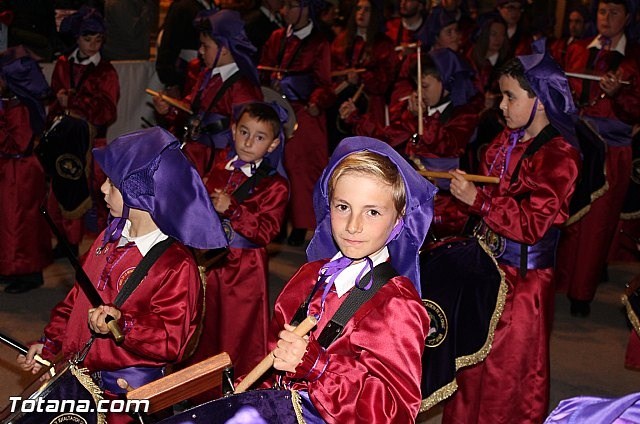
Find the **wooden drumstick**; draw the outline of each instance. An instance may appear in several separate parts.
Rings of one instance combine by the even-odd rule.
[[[421,52],[421,45],[418,41],[417,46],[417,85],[418,107],[418,135],[421,136],[423,135],[423,121],[422,98],[422,75]]]
[[[463,178],[468,181],[485,183],[498,184],[500,181],[499,177],[486,176],[473,174],[462,174]],[[420,174],[428,178],[452,179],[453,177],[451,173],[442,171],[438,171],[418,170]]]
[[[134,390],[134,388],[130,386],[128,382],[123,378],[117,378],[116,382],[118,386],[122,389],[128,391],[126,392],[130,392]]]
[[[349,69],[340,70],[331,72],[331,77],[337,77],[346,75],[350,73],[350,72],[361,73],[366,72],[366,69],[362,68],[347,68]]]
[[[245,392],[252,385],[265,373],[273,366],[274,361],[273,350],[255,367],[251,370],[243,380],[237,386],[234,393],[237,394]],[[307,316],[293,331],[293,333],[301,337],[305,335],[318,323],[314,316]]]
[[[194,114],[193,113],[189,106],[177,99],[171,97],[164,94],[148,88],[144,90],[148,94],[154,96],[159,97],[166,102],[171,105],[181,110],[190,114]]]
[[[565,73],[566,77],[571,77],[588,80],[595,81],[599,81],[605,76],[601,76],[595,75],[582,73],[566,72]],[[628,85],[632,83],[629,81],[623,80],[619,80],[618,82],[623,85]]]
[[[280,73],[287,73],[288,71],[287,69],[276,67],[262,65],[258,65],[256,70],[263,71]]]
[[[353,97],[352,96],[351,100],[353,103],[357,102],[357,101],[362,94],[364,89],[364,84],[360,84],[360,85],[357,90]]]

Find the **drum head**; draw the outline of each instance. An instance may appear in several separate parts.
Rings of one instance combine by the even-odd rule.
[[[273,89],[269,87],[263,86],[261,88],[264,98],[264,102],[274,102],[285,109],[288,113],[288,117],[287,121],[284,125],[285,135],[287,139],[292,137],[297,127],[297,120],[295,112],[292,106],[283,96]]]

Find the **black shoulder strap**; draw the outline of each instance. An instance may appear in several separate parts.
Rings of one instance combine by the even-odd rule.
[[[373,272],[373,279],[372,286],[367,290],[362,290],[355,287],[348,296],[323,330],[318,339],[320,345],[326,348],[340,336],[346,324],[361,306],[373,297],[382,286],[390,279],[398,275],[398,274],[389,262],[384,262],[374,267],[371,271],[364,276],[360,281],[367,281]]]
[[[256,170],[255,174],[253,175],[235,190],[232,194],[238,203],[241,203],[249,197],[253,190],[261,180],[273,174],[275,170],[270,164],[267,159],[263,159],[260,165]]]
[[[175,240],[170,237],[165,240],[160,242],[153,246],[136,267],[119,292],[113,303],[118,308],[120,307],[139,285],[142,280],[147,274],[151,267],[168,248],[172,245]]]
[[[205,112],[206,113],[210,112],[212,109],[222,97],[227,90],[237,81],[239,80],[242,75],[240,71],[238,71],[224,81],[223,84],[216,94],[207,108]]]
[[[516,166],[510,180],[510,184],[514,184],[517,180],[519,176],[519,172],[523,161],[528,158],[532,156],[542,147],[555,136],[558,134],[557,130],[549,124],[540,132],[526,149]]]

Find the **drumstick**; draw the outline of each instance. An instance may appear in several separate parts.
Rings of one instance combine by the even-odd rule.
[[[394,48],[395,51],[403,51],[404,49],[411,48],[416,48],[418,44],[419,43],[414,42],[412,43],[404,43]]]
[[[273,366],[274,361],[273,350],[255,367],[250,371],[247,375],[238,385],[235,390],[234,394],[243,393],[253,384],[266,372]],[[316,317],[309,315],[292,331],[297,335],[301,337],[305,335],[316,325],[317,321]]]
[[[422,98],[422,76],[421,53],[421,47],[420,43],[417,43],[417,84],[418,106],[418,135],[421,136],[423,135],[423,121]]]
[[[287,73],[288,71],[287,69],[276,67],[262,65],[258,65],[257,68],[260,71],[276,72],[281,73]]]
[[[360,85],[358,88],[358,89],[354,95],[351,99],[351,100],[353,103],[357,102],[357,101],[362,94],[364,89],[364,84],[360,84]]]
[[[134,390],[124,378],[117,378],[116,382],[117,384],[120,388],[129,392]]]
[[[472,174],[461,174],[464,179],[468,181],[485,183],[498,184],[500,181],[499,177],[495,177],[487,176]],[[420,174],[428,178],[433,178],[452,179],[453,177],[451,173],[442,171],[438,171],[418,170]]]
[[[334,90],[334,94],[337,95],[339,94],[350,85],[347,81],[342,81]]]
[[[12,348],[21,354],[25,356],[27,355],[29,348],[12,338],[1,333],[0,334],[0,342]],[[47,367],[51,367],[51,362],[42,358],[39,354],[34,355],[34,360],[41,365]]]
[[[599,81],[605,76],[600,76],[589,74],[579,73],[569,72],[565,72],[566,76],[569,77],[573,77],[588,80],[595,81]],[[621,83],[619,84],[628,85],[632,83],[629,81],[621,80],[617,82]]]
[[[190,114],[194,114],[193,113],[189,106],[179,100],[176,99],[159,92],[158,92],[148,88],[144,90],[148,94],[154,96],[159,97],[166,102],[175,107],[181,110]]]
[[[335,77],[342,76],[346,75],[351,72],[360,73],[366,72],[366,69],[362,68],[351,68],[347,69],[341,70],[331,72],[331,77]]]

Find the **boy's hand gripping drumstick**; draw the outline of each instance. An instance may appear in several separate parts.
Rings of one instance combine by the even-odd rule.
[[[144,90],[148,94],[152,96],[158,97],[166,102],[171,105],[189,114],[193,114],[193,113],[189,106],[181,101],[154,90],[148,88]]]
[[[243,380],[239,383],[234,392],[236,394],[243,393],[261,377],[266,372],[273,366],[274,360],[273,352],[270,352],[258,365],[251,370]],[[307,316],[293,331],[293,333],[301,337],[305,335],[316,325],[317,321],[315,317],[311,316]]]

